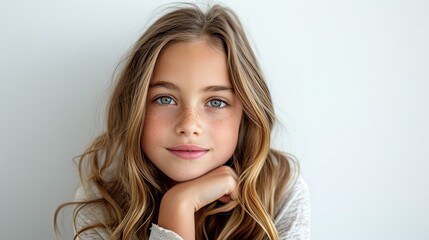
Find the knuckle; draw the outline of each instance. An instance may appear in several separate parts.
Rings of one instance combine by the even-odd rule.
[[[229,166],[221,165],[223,166],[218,167],[218,170],[222,172],[228,172],[232,170]]]
[[[225,185],[224,185],[227,189],[227,191],[232,191],[230,190],[234,189],[237,184],[237,176],[235,172],[231,167],[227,166],[220,166],[217,170],[218,173],[217,173],[220,178],[222,178],[222,183],[223,181]]]
[[[235,174],[234,170],[231,168],[227,166],[221,166],[219,169],[221,175],[222,173],[222,176],[229,177],[230,177],[234,178]]]
[[[227,185],[231,188],[235,187],[236,183],[235,177],[234,179],[232,176],[229,176],[227,179]]]

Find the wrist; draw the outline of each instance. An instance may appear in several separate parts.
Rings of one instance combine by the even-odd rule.
[[[163,208],[167,210],[174,211],[179,211],[185,213],[194,213],[195,211],[194,206],[191,201],[190,202],[191,197],[185,195],[187,194],[182,191],[178,190],[172,188],[164,194],[161,201],[160,208]]]
[[[158,225],[163,228],[170,230],[181,236],[184,239],[194,239],[195,229],[194,208],[187,199],[182,197],[181,194],[176,194],[173,192],[167,191],[162,198],[159,212],[158,221]]]

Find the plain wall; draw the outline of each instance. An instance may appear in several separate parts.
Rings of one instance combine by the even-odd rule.
[[[283,123],[284,129],[275,135],[274,145],[297,156],[301,163],[302,173],[310,188],[312,221],[312,239],[399,239],[429,239],[429,178],[427,172],[429,168],[429,93],[429,2],[416,0],[292,1],[223,1],[238,13],[248,33],[272,93],[277,113]],[[155,13],[160,1],[59,1],[1,0],[0,5],[0,129],[1,166],[0,231],[2,239],[54,239],[52,221],[55,208],[62,203],[72,199],[79,180],[73,160],[103,128],[105,105],[115,67],[135,40],[139,37],[151,16]]]

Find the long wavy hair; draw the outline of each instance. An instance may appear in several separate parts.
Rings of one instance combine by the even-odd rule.
[[[278,233],[274,223],[274,219],[279,206],[295,182],[299,168],[298,162],[290,155],[270,148],[271,131],[276,120],[270,94],[240,21],[234,12],[228,8],[220,5],[211,6],[205,11],[195,4],[186,4],[170,11],[153,23],[139,39],[124,62],[120,72],[108,106],[106,131],[95,139],[85,152],[79,158],[79,169],[81,180],[84,185],[92,185],[99,193],[100,197],[86,201],[65,203],[56,210],[54,220],[54,229],[58,232],[58,212],[66,206],[75,205],[74,216],[75,223],[80,211],[92,205],[96,205],[103,210],[104,220],[75,230],[74,240],[86,231],[97,228],[105,228],[111,235],[111,239],[148,239],[150,224],[156,222],[162,196],[168,189],[165,183],[167,177],[151,163],[142,150],[140,142],[143,126],[148,88],[159,56],[163,49],[178,42],[184,42],[204,38],[211,40],[226,53],[230,79],[235,93],[243,104],[243,116],[241,122],[237,147],[228,163],[239,175],[237,206],[227,213],[220,213],[219,204],[215,202],[202,208],[202,215],[196,222],[196,239],[278,239]]]

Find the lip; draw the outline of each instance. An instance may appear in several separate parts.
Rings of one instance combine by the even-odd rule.
[[[209,150],[209,149],[193,145],[177,145],[179,146],[169,147],[171,148],[166,148],[169,152],[178,157],[182,159],[190,160],[197,159],[205,155]]]

